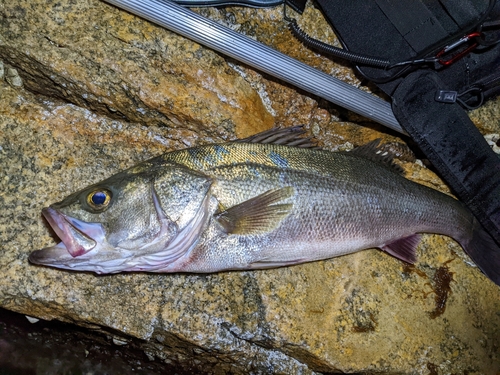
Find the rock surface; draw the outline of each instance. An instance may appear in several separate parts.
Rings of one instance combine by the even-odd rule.
[[[419,261],[412,268],[374,249],[335,259],[280,269],[200,275],[123,274],[108,276],[68,272],[30,265],[27,259],[31,251],[53,244],[57,239],[40,215],[42,208],[87,185],[152,156],[178,148],[250,135],[277,125],[286,126],[302,123],[329,149],[347,148],[381,136],[387,142],[399,140],[374,124],[358,125],[366,120],[296,90],[148,22],[96,0],[74,1],[13,0],[0,4],[0,52],[3,80],[0,84],[0,271],[0,307],[43,319],[70,322],[115,336],[119,340],[139,339],[139,346],[149,355],[181,369],[209,373],[271,373],[298,374],[354,372],[393,374],[497,374],[500,369],[500,289],[483,276],[455,242],[442,236],[425,235],[418,251]],[[281,9],[264,10],[229,8],[196,10],[199,12],[357,86],[361,85],[349,68],[312,53],[291,38],[282,19]],[[500,100],[496,100],[470,115],[483,133],[500,134]],[[445,184],[419,163],[404,162],[408,178],[447,192]],[[312,35],[334,43],[334,34],[322,34],[319,11],[309,5],[302,20]]]

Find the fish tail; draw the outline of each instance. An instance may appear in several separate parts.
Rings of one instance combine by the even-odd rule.
[[[474,218],[473,230],[471,238],[463,243],[462,244],[465,251],[486,276],[492,280],[495,284],[500,285],[500,246],[495,241],[487,232],[479,222]]]

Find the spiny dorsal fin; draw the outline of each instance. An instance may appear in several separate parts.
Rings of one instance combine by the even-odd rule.
[[[404,169],[400,166],[394,162],[394,155],[388,151],[382,150],[379,146],[381,139],[376,139],[366,144],[361,146],[360,146],[350,151],[346,151],[346,153],[353,154],[382,164],[386,166],[396,172],[400,174],[404,174]]]
[[[298,125],[293,127],[283,128],[274,128],[242,139],[236,140],[233,142],[244,143],[249,143],[272,144],[292,146],[304,148],[317,148],[316,141],[309,137],[302,137],[306,132],[303,125]]]
[[[230,208],[220,213],[215,215],[215,218],[221,225],[228,234],[240,234],[244,235],[264,233],[268,232],[276,228],[283,219],[289,215],[292,209],[293,204],[277,204],[277,203],[290,197],[294,194],[294,187],[285,187],[283,188],[273,189]]]

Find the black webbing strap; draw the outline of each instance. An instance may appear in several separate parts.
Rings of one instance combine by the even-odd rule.
[[[464,202],[493,237],[500,244],[500,159],[491,149],[481,134],[471,121],[466,112],[457,103],[444,103],[436,102],[434,98],[437,90],[444,88],[441,80],[435,72],[429,72],[417,71],[406,77],[393,94],[393,110],[396,117],[402,126],[415,141],[426,156],[459,198]]]
[[[452,18],[457,25],[461,25],[462,27],[466,27],[470,25],[471,21],[477,20],[477,15],[484,13],[484,3],[480,1],[463,1],[457,2],[457,0],[439,0],[439,2],[446,12],[449,17]]]
[[[442,40],[448,37],[448,33],[436,17],[421,0],[406,1],[394,0],[375,0],[378,6],[406,41],[413,49],[417,53]]]

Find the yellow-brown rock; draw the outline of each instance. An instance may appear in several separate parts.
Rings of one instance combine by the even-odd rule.
[[[188,146],[246,136],[276,125],[304,124],[326,149],[343,149],[381,137],[386,141],[399,141],[374,123],[366,127],[346,120],[367,121],[252,70],[203,47],[98,0],[73,1],[11,0],[0,4],[0,56],[4,78],[0,85],[0,307],[43,319],[57,319],[127,338],[136,338],[145,352],[181,369],[209,373],[301,374],[346,372],[392,374],[497,374],[500,370],[500,289],[480,273],[456,242],[441,236],[425,235],[418,251],[419,261],[412,267],[374,249],[330,260],[271,270],[196,275],[184,274],[123,274],[108,276],[69,272],[30,265],[27,257],[32,250],[51,245],[57,240],[40,214],[42,208],[87,185],[152,156]],[[199,12],[357,86],[359,82],[350,69],[307,50],[289,35],[280,9],[209,8]],[[483,133],[500,133],[499,99],[470,115]],[[408,177],[446,192],[448,187],[420,163],[404,162]],[[319,11],[309,4],[302,22],[313,35],[334,41],[333,33],[320,33]]]

